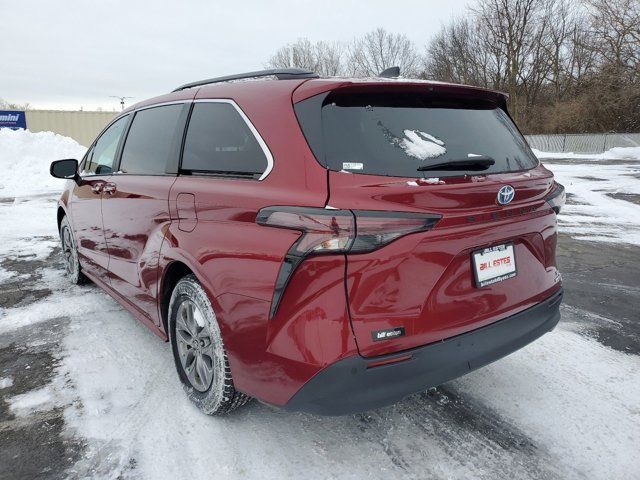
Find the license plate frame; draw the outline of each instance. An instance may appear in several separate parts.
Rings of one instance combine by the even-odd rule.
[[[471,259],[475,282],[477,288],[485,287],[513,278],[517,276],[517,265],[515,253],[515,247],[513,242],[505,242],[476,250],[471,253]],[[492,276],[487,276],[487,272],[492,272]],[[503,260],[507,257],[508,261]],[[483,264],[486,265],[483,269]]]

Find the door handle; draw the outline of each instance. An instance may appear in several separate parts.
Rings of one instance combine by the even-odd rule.
[[[104,192],[109,194],[112,195],[116,192],[117,188],[116,184],[112,182],[107,182],[104,186],[103,190]]]
[[[94,194],[99,194],[102,192],[105,185],[105,183],[103,182],[97,182],[91,185],[91,189]]]

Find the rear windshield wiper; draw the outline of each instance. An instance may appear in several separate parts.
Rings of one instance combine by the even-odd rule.
[[[462,159],[453,159],[438,163],[427,165],[423,165],[417,168],[417,171],[455,171],[459,170],[476,171],[486,170],[486,169],[495,164],[495,160],[491,157],[482,155],[483,156],[475,156]]]

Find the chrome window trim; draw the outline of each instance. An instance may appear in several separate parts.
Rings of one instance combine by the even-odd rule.
[[[171,101],[161,103],[146,105],[136,108],[131,112],[135,112],[133,113],[140,111],[156,107],[157,107],[182,104],[191,103],[192,101],[193,100],[186,99],[185,100],[181,100]]]
[[[128,115],[134,115],[139,111],[157,107],[180,104],[199,103],[222,103],[232,105],[243,120],[260,146],[267,160],[267,167],[258,179],[258,181],[264,180],[272,171],[274,164],[274,158],[268,146],[258,131],[248,117],[236,102],[231,99],[197,99],[193,100],[187,99],[182,100],[171,101],[154,104],[146,105],[123,112],[118,115],[108,123],[96,138],[87,151],[94,146],[95,143],[111,125],[120,119]],[[108,175],[120,174],[120,171],[111,173]],[[102,175],[86,175],[89,176],[104,176]],[[188,131],[188,122],[185,129]]]
[[[235,101],[231,99],[195,99],[193,104],[200,103],[223,103],[232,105],[244,121],[254,136],[261,148],[267,160],[267,167],[258,179],[259,182],[263,180],[272,172],[274,161],[273,156],[264,140],[260,134],[247,116]],[[188,131],[188,123],[187,125],[187,133]]]

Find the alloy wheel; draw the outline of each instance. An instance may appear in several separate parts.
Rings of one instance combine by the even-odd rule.
[[[76,274],[78,262],[77,253],[73,241],[69,227],[65,226],[63,228],[61,237],[62,241],[62,250],[65,264],[65,268],[68,275],[72,276]]]
[[[214,346],[211,340],[212,336],[202,313],[194,302],[189,299],[184,299],[178,307],[176,319],[176,339],[181,366],[194,389],[201,392],[207,391],[214,378],[214,367],[215,357]]]

